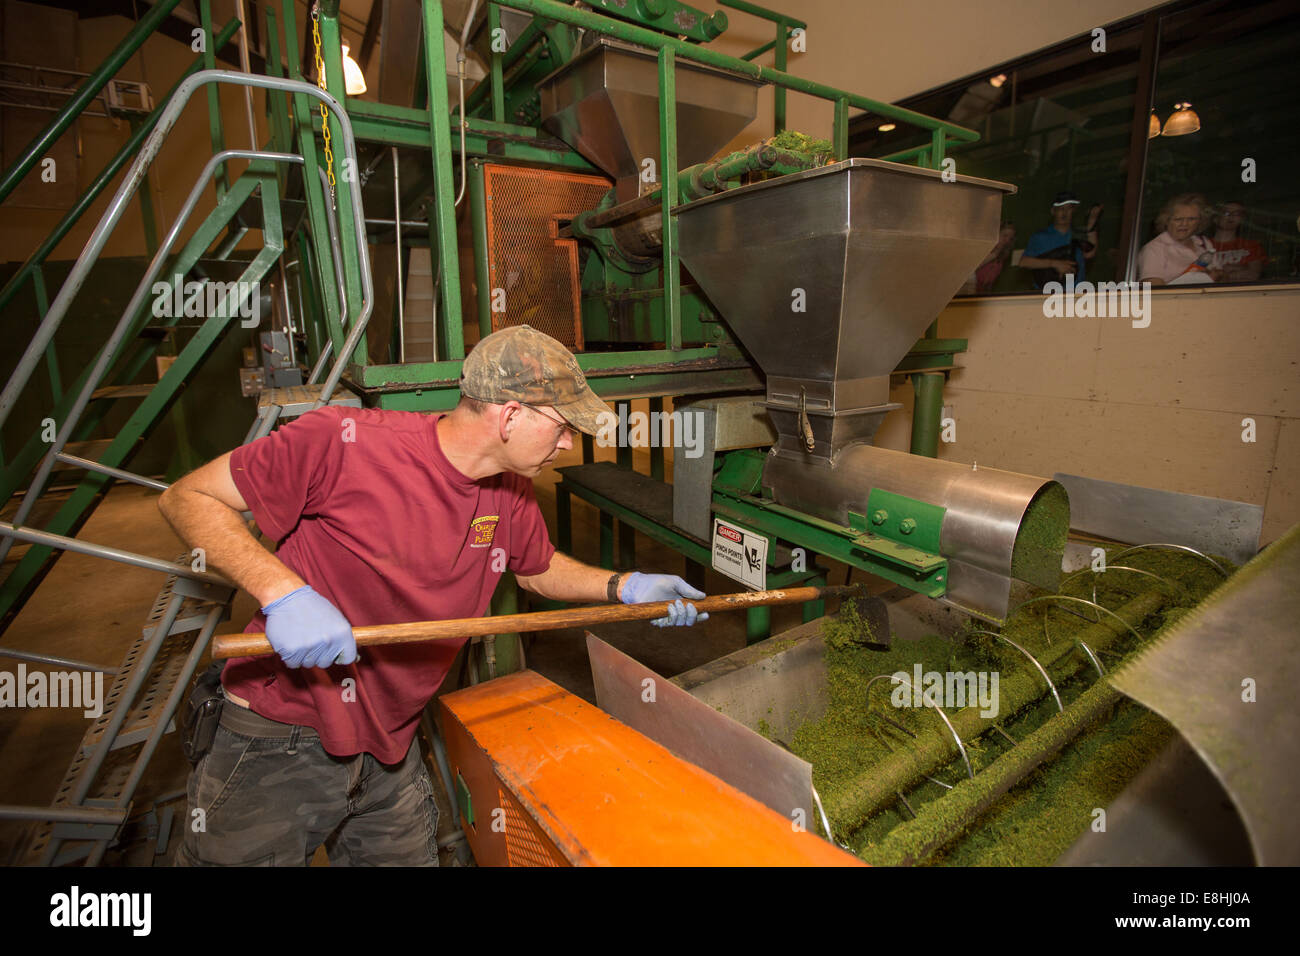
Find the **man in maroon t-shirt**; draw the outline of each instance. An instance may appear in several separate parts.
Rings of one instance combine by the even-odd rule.
[[[529,591],[566,601],[676,602],[658,624],[689,625],[708,617],[681,600],[705,597],[676,575],[612,574],[554,552],[530,480],[572,444],[574,429],[595,435],[608,408],[590,389],[573,356],[557,341],[524,325],[489,335],[464,360],[459,406],[440,417],[376,409],[323,407],[204,466],[173,485],[160,499],[161,510],[187,544],[205,549],[207,562],[257,598],[263,606],[246,630],[265,631],[276,656],[231,659],[221,674],[224,698],[215,738],[189,778],[189,825],[176,859],[182,865],[304,865],[324,842],[332,864],[437,865],[437,809],[415,736],[422,711],[446,675],[464,640],[368,647],[358,654],[353,626],[481,616],[506,569]],[[249,532],[240,514],[247,509],[278,548],[272,555]]]

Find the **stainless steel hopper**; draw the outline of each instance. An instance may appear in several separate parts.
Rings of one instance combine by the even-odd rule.
[[[658,180],[659,136],[658,62],[655,51],[603,37],[537,84],[541,100],[542,126],[566,142],[616,180],[619,201],[637,196],[643,160],[654,159]],[[756,118],[759,82],[746,76],[680,59],[676,65],[678,168],[708,160]]]
[[[944,507],[939,553],[949,560],[946,600],[996,621],[1006,614],[1012,576],[1049,588],[1057,584],[1068,525],[1068,498],[1059,484],[1040,478],[899,453],[868,445],[885,413],[900,406],[889,402],[889,375],[996,241],[1007,184],[961,176],[948,181],[936,171],[875,160],[851,160],[738,188],[679,207],[680,259],[766,375],[768,409],[779,438],[765,464],[763,482],[779,504],[846,526],[868,512],[867,498],[876,488]]]

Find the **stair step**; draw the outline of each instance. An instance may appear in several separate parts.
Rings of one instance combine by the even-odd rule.
[[[92,393],[92,399],[110,398],[115,399],[147,397],[155,387],[157,383],[141,383],[137,384],[105,386],[97,389]]]
[[[320,395],[322,386],[318,385],[299,385],[279,388],[263,389],[258,396],[259,415],[268,405],[277,405],[281,407],[279,418],[292,418],[312,410]],[[336,389],[329,404],[361,408],[361,399],[354,393],[340,385]]]

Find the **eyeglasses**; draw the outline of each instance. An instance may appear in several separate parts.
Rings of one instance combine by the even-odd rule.
[[[525,404],[522,406],[528,408],[544,418],[562,427],[561,436],[564,432],[568,432],[570,436],[576,438],[578,434],[578,430],[574,428],[566,422],[561,419],[554,418],[550,415],[543,412],[535,406]]]

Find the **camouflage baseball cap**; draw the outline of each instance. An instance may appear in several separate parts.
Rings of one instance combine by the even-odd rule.
[[[571,352],[559,341],[527,325],[519,325],[500,330],[485,337],[475,346],[463,362],[460,389],[462,396],[493,404],[501,404],[514,400],[526,405],[551,406],[572,426],[587,434],[596,435],[600,429],[601,415],[610,413],[608,406],[594,394]]]

